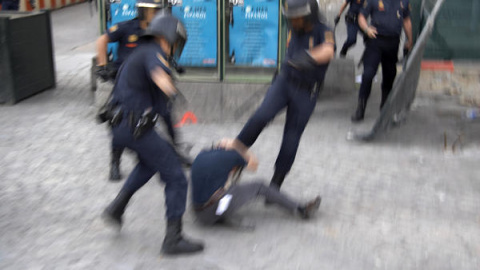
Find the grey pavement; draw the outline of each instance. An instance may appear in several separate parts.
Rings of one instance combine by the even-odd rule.
[[[322,95],[301,142],[296,161],[282,190],[302,202],[320,194],[323,200],[318,215],[310,221],[300,220],[274,207],[266,208],[261,199],[239,213],[257,224],[254,232],[245,232],[224,228],[207,228],[199,226],[190,210],[184,216],[184,227],[186,236],[205,241],[205,252],[191,256],[167,257],[159,254],[165,230],[163,185],[159,184],[157,176],[135,195],[126,212],[124,228],[119,233],[106,226],[99,217],[103,209],[115,196],[121,185],[108,182],[109,140],[108,128],[94,122],[95,96],[89,89],[89,70],[96,32],[87,32],[82,26],[95,28],[96,17],[90,18],[86,3],[52,12],[56,51],[57,87],[29,98],[13,106],[0,105],[0,269],[263,269],[480,269],[480,123],[465,121],[461,116],[465,108],[458,105],[454,97],[420,90],[407,121],[373,143],[359,143],[346,140],[349,131],[369,127],[378,113],[378,95],[374,95],[368,108],[366,123],[355,127],[349,120],[355,101],[355,93],[347,91]],[[194,144],[192,155],[224,136],[236,136],[245,121],[217,122],[199,119],[201,123],[180,128],[183,140]],[[259,172],[244,174],[244,182],[259,176],[269,182],[284,126],[281,117],[265,129],[252,149],[260,158]],[[86,33],[62,44],[63,33],[68,26],[81,28]],[[135,156],[128,152],[123,158],[122,172],[125,177],[135,164]]]

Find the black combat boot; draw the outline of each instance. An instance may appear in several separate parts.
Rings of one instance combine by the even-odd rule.
[[[270,183],[270,186],[275,188],[279,190],[282,184],[283,183],[286,176],[286,173],[281,173],[276,170],[277,171],[275,171]]]
[[[167,222],[166,235],[164,239],[162,247],[161,252],[168,255],[185,254],[192,253],[202,251],[204,248],[203,244],[201,243],[190,241],[186,239],[182,236],[182,223],[181,219],[176,219],[174,220],[168,220]]]
[[[354,122],[358,122],[363,120],[366,107],[366,100],[361,98],[358,101],[358,103],[356,111],[351,117],[351,121]]]
[[[123,152],[123,149],[112,149],[111,156],[111,163],[109,180],[117,182],[117,181],[121,180],[120,167],[120,159]]]
[[[274,175],[273,175],[269,186],[278,190],[280,190],[280,188],[286,176],[286,173],[281,173],[276,170],[275,169]],[[265,205],[268,206],[273,204],[272,202],[267,199],[265,199]]]
[[[126,207],[133,194],[133,193],[121,190],[117,196],[104,211],[102,215],[103,219],[108,223],[117,227],[120,229],[123,223],[122,216],[124,213]]]
[[[309,202],[302,206],[299,206],[297,210],[299,214],[302,219],[308,219],[312,217],[315,211],[316,212],[318,210],[321,202],[321,200],[320,196],[317,196],[315,199]]]

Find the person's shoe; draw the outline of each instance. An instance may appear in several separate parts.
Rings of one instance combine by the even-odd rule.
[[[111,163],[109,179],[110,181],[117,182],[122,179],[122,177],[120,173],[120,159],[123,152],[123,150],[113,149],[111,155]]]
[[[359,99],[358,102],[357,108],[355,112],[351,117],[351,121],[355,123],[358,122],[362,121],[364,118],[365,111],[366,107],[366,100],[362,99]]]
[[[318,195],[315,199],[302,206],[298,207],[298,211],[302,219],[308,219],[312,217],[314,213],[318,210],[321,203],[321,199]]]
[[[275,171],[270,183],[270,187],[272,187],[278,190],[280,190],[281,186],[283,183],[286,176],[286,173],[282,173]],[[265,205],[268,206],[272,205],[273,203],[267,199],[265,199]]]
[[[177,220],[168,220],[167,222],[166,235],[162,245],[161,252],[168,255],[187,254],[198,252],[204,250],[204,244],[185,239],[182,235],[182,223],[181,218]]]
[[[118,229],[121,229],[123,222],[122,216],[123,216],[126,207],[133,194],[129,192],[124,191],[120,191],[117,196],[103,212],[102,217],[106,223],[115,227]]]

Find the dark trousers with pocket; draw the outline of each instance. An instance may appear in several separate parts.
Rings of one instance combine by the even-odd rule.
[[[200,222],[206,225],[211,225],[224,218],[231,216],[247,203],[259,197],[265,197],[268,201],[281,207],[290,212],[294,213],[299,204],[294,201],[279,191],[278,189],[267,186],[262,181],[258,180],[253,182],[238,184],[233,186],[228,189],[224,197],[228,194],[232,196],[229,206],[222,214],[218,215],[216,213],[218,206],[218,202],[200,211],[195,211],[196,215]]]
[[[286,117],[281,147],[275,165],[275,170],[280,173],[285,174],[289,172],[294,162],[301,137],[308,122],[314,110],[317,100],[317,94],[306,88],[289,80],[285,75],[278,75],[274,82],[269,89],[261,105],[245,125],[236,138],[248,147],[254,143],[267,124],[271,122],[274,118],[282,109],[287,108]]]
[[[176,219],[181,218],[185,210],[187,191],[187,180],[182,170],[178,157],[171,144],[158,135],[153,128],[137,139],[133,138],[131,126],[128,123],[128,119],[124,119],[120,124],[112,129],[113,133],[113,144],[121,147],[125,147],[134,151],[138,157],[138,163],[130,174],[121,190],[131,193],[134,193],[150,180],[157,171],[160,176],[160,180],[165,183],[165,193],[166,215],[167,219]]]
[[[382,67],[382,74],[383,78],[381,87],[382,91],[382,97],[386,98],[389,94],[392,88],[394,80],[396,76],[396,66],[398,58],[399,41],[399,37],[386,37],[378,36],[374,39],[368,39],[366,45],[363,62],[364,64],[364,72],[362,76],[362,81],[359,92],[359,99],[368,100],[371,92],[372,82],[377,72],[380,63]]]

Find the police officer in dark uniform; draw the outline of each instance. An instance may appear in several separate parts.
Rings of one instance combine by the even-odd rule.
[[[186,31],[182,23],[170,14],[161,12],[152,20],[145,34],[150,38],[130,55],[120,69],[113,91],[113,97],[111,103],[113,108],[112,119],[113,144],[131,149],[137,153],[139,162],[133,170],[115,199],[105,210],[103,216],[106,221],[118,227],[122,226],[122,216],[129,201],[135,192],[148,182],[153,175],[158,172],[161,180],[165,183],[165,191],[167,227],[166,234],[162,247],[162,253],[169,254],[191,253],[203,250],[203,244],[187,240],[182,235],[182,217],[185,210],[187,191],[187,180],[181,168],[180,161],[173,147],[156,133],[154,126],[159,114],[164,111],[169,99],[178,93],[172,82],[170,65],[169,60],[179,58],[182,52],[186,39]]]
[[[136,4],[138,15],[135,19],[119,23],[107,29],[105,34],[100,37],[97,41],[97,63],[98,65],[96,74],[105,81],[109,80],[114,81],[119,68],[126,58],[141,44],[142,40],[141,36],[156,13],[160,10],[164,10],[171,11],[171,7],[166,0],[139,0]],[[110,169],[109,179],[113,181],[121,180],[120,167],[120,159],[124,149],[115,145],[112,145]],[[178,141],[178,137],[174,129],[172,120],[171,109],[166,109],[162,115],[169,136],[173,144],[177,145]],[[117,55],[118,57],[112,65],[107,65],[107,44],[110,42],[119,42]],[[192,162],[189,157],[178,151],[177,152],[184,165],[189,166]],[[183,70],[175,64],[175,68],[177,72],[182,72]]]
[[[138,17],[127,21],[121,22],[112,26],[106,30],[106,33],[99,37],[96,44],[97,48],[97,75],[105,81],[110,80],[114,81],[119,68],[124,61],[141,42],[140,38],[152,19],[159,10],[167,7],[167,0],[139,0],[136,4]],[[118,42],[117,59],[114,61],[112,66],[107,68],[108,61],[107,56],[107,45],[111,42]]]
[[[377,71],[379,65],[381,62],[383,79],[381,87],[382,93],[380,108],[382,108],[392,88],[394,80],[396,76],[396,65],[398,58],[398,52],[402,25],[407,39],[405,43],[405,50],[410,50],[412,46],[412,28],[410,16],[409,0],[366,0],[364,7],[359,15],[359,26],[368,37],[364,54],[364,71],[360,88],[357,108],[355,113],[351,117],[352,122],[358,122],[363,120],[367,102],[371,91],[372,81]],[[371,25],[368,25],[367,19],[371,15]]]
[[[138,47],[142,40],[141,37],[145,30],[156,13],[161,9],[166,7],[166,1],[154,0],[139,0],[136,4],[138,16],[137,18],[116,24],[107,29],[105,34],[99,37],[96,44],[97,48],[97,58],[96,56],[97,66],[96,75],[104,81],[114,81],[119,68],[128,56]],[[118,146],[112,145],[110,170],[109,179],[113,181],[117,181],[121,179],[120,168],[120,159],[124,149]],[[107,45],[111,42],[118,42],[117,58],[112,64],[108,65],[107,52]],[[171,119],[167,115],[164,119]]]
[[[235,213],[247,203],[259,197],[264,197],[291,213],[296,215],[304,219],[310,218],[319,207],[321,200],[319,196],[305,204],[294,201],[274,187],[265,185],[262,180],[251,181],[247,183],[238,183],[243,168],[252,171],[256,171],[258,164],[257,160],[254,154],[249,151],[245,152],[240,149],[236,149],[232,139],[223,139],[216,147],[202,151],[193,162],[191,174],[192,184],[192,199],[195,213],[200,222],[206,225],[210,225],[220,222],[224,222],[230,225],[243,225],[241,224],[232,224],[232,218]]]
[[[282,109],[287,108],[286,120],[281,147],[275,165],[275,171],[271,181],[272,186],[280,188],[294,161],[301,136],[316,105],[318,90],[324,79],[329,62],[334,56],[334,39],[332,30],[319,20],[320,12],[316,0],[286,0],[282,10],[283,15],[288,19],[289,29],[286,58],[279,73],[275,78],[262,103],[255,113],[248,121],[237,137],[235,143],[240,147],[249,148],[256,140],[264,128]]]
[[[340,17],[347,5],[350,5],[348,12],[345,16],[345,20],[347,28],[347,39],[344,44],[340,52],[340,57],[345,57],[349,48],[355,44],[357,39],[357,34],[359,29],[358,24],[358,14],[363,5],[365,0],[346,0],[341,7],[339,13],[335,19],[335,25],[339,23]]]

